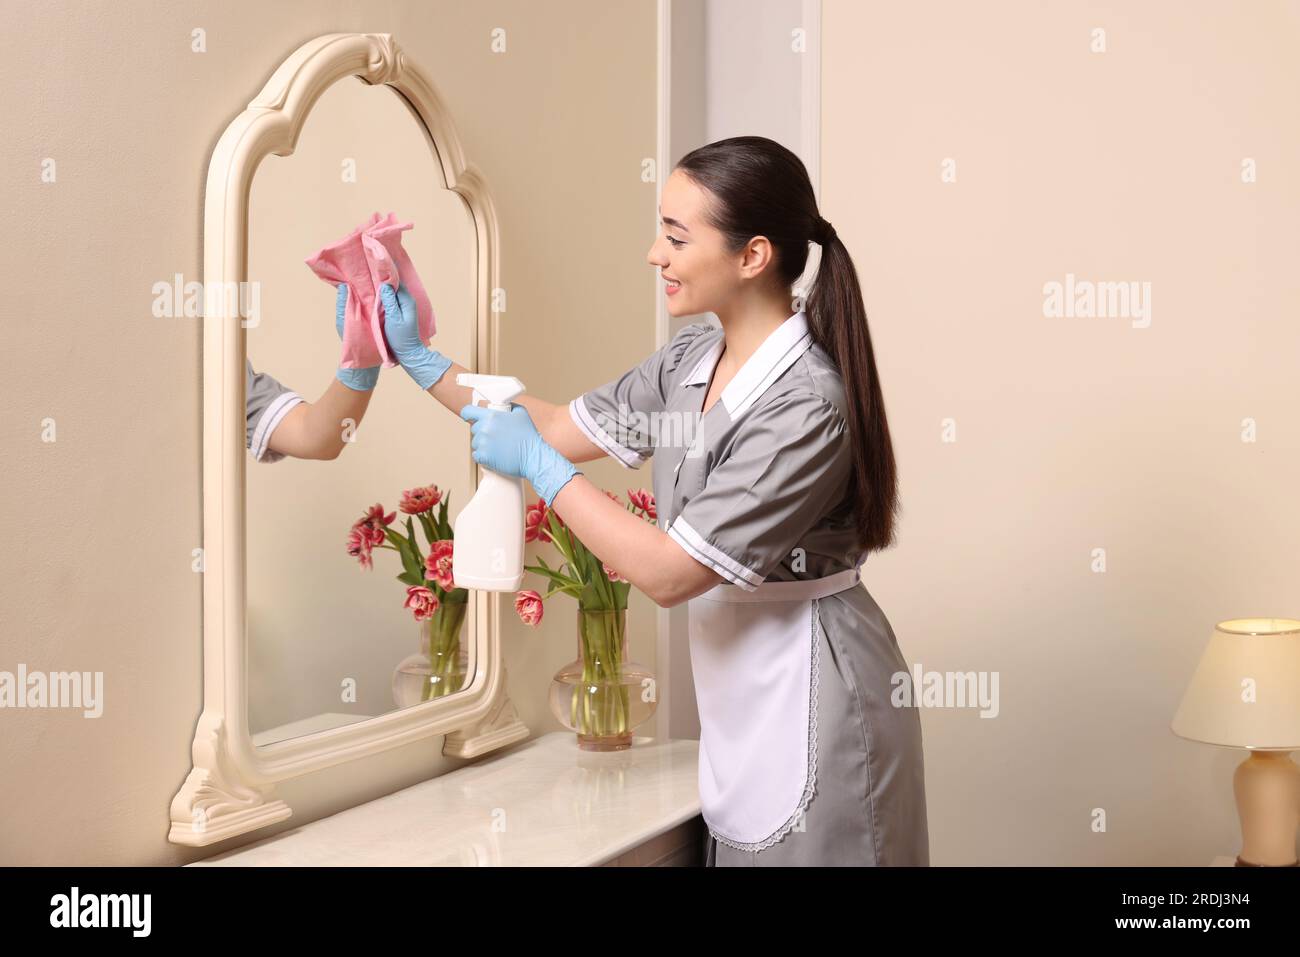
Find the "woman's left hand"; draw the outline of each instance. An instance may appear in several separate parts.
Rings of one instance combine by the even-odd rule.
[[[364,368],[344,368],[340,366],[336,371],[336,378],[353,391],[370,391],[375,388],[380,373],[381,365]],[[341,342],[344,338],[344,333],[346,306],[349,290],[347,284],[340,281],[337,285],[336,306],[336,331]]]
[[[501,474],[527,479],[544,499],[549,506],[565,483],[580,472],[542,438],[523,405],[513,404],[508,412],[468,404],[461,409],[460,417],[471,423],[473,460]]]

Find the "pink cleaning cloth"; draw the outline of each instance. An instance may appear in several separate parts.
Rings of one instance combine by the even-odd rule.
[[[414,227],[412,222],[399,223],[392,212],[382,218],[376,211],[370,220],[339,241],[324,247],[307,259],[306,264],[323,280],[331,284],[346,283],[349,289],[345,311],[341,368],[366,368],[382,365],[390,368],[399,364],[387,344],[383,331],[383,306],[379,288],[386,282],[397,288],[403,283],[416,304],[419,337],[426,345],[436,331],[435,319],[429,298],[409,256],[401,245],[401,232]]]

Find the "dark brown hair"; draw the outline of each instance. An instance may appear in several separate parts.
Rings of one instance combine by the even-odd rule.
[[[797,155],[775,141],[761,136],[739,136],[713,142],[690,152],[675,165],[710,194],[708,219],[727,239],[729,251],[737,252],[756,235],[766,236],[776,250],[774,264],[782,284],[791,289],[806,267],[810,241],[822,242],[822,256],[815,283],[805,307],[813,340],[829,354],[841,375],[846,401],[846,429],[853,448],[850,492],[857,543],[863,555],[893,545],[898,498],[896,464],[861,291],[853,261],[831,225],[821,217],[806,169]]]

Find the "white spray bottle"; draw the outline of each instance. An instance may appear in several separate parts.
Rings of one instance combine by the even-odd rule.
[[[522,582],[524,546],[524,501],[522,480],[481,466],[484,474],[475,494],[459,513],[453,524],[454,543],[453,576],[455,586],[488,591],[516,591]],[[485,400],[489,409],[509,411],[512,399],[525,391],[523,383],[515,377],[461,373],[456,378],[457,384],[473,388],[473,401]]]

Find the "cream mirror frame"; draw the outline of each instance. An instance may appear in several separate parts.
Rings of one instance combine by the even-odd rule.
[[[250,734],[244,677],[247,668],[245,500],[245,323],[239,312],[239,295],[204,295],[203,425],[203,605],[204,701],[192,743],[192,769],[170,805],[170,842],[202,847],[288,819],[293,810],[274,795],[275,783],[436,735],[445,735],[442,754],[468,759],[529,737],[506,694],[506,678],[500,651],[500,595],[472,591],[466,619],[474,670],[461,692],[332,729],[255,747]],[[482,177],[465,162],[452,119],[426,75],[398,47],[390,34],[327,34],[305,43],[285,61],[216,143],[208,168],[204,218],[204,289],[239,290],[247,279],[249,199],[253,176],[264,157],[292,155],[307,117],[321,93],[352,75],[371,85],[387,84],[402,97],[423,129],[446,186],[460,195],[472,217],[477,238],[472,359],[475,372],[496,369],[497,314],[492,310],[493,293],[498,287],[498,235],[494,208]]]

